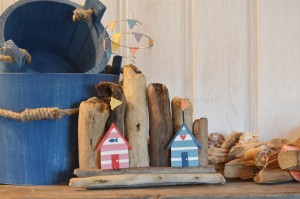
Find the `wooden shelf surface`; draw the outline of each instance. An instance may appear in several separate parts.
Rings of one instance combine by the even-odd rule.
[[[153,188],[119,189],[97,190],[88,190],[80,188],[73,188],[66,186],[22,186],[0,185],[0,199],[13,198],[40,199],[56,198],[54,199],[86,199],[109,198],[115,199],[116,198],[133,198],[137,199],[141,198],[152,199],[160,199],[183,198],[189,199],[204,198],[218,198],[226,199],[232,198],[236,199],[255,198],[261,199],[268,198],[286,198],[293,199],[300,198],[300,183],[295,182],[291,183],[271,185],[259,185],[252,182],[230,182],[224,185],[205,185],[185,186],[181,186]]]

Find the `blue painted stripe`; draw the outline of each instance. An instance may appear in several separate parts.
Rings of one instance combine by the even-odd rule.
[[[188,157],[198,157],[198,150],[190,150],[188,151],[172,151],[171,153],[171,157],[174,158],[179,158],[181,157],[181,153],[184,152],[188,152]]]
[[[174,141],[172,147],[172,148],[185,147],[193,147],[197,146],[194,142],[193,140],[189,140],[187,141]]]
[[[182,167],[182,162],[180,161],[172,161],[171,164],[172,167]],[[189,167],[198,167],[199,166],[199,162],[195,160],[196,161],[189,161]]]

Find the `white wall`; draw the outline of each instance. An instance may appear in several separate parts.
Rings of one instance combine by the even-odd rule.
[[[146,74],[148,83],[157,82],[164,83],[169,89],[171,97],[178,96],[190,98],[194,103],[194,118],[207,117],[209,121],[209,131],[228,134],[233,130],[258,132],[263,140],[279,137],[294,139],[300,136],[300,11],[300,0],[295,0],[155,0],[101,0],[108,7],[102,23],[107,25],[111,20],[128,18],[134,13],[135,18],[140,20],[145,24],[137,29],[149,35],[155,40],[151,55],[147,50],[139,52],[135,63]],[[0,12],[11,4],[16,0],[0,0]],[[119,30],[127,32],[127,24],[122,24]],[[84,4],[85,0],[77,0],[79,4]]]

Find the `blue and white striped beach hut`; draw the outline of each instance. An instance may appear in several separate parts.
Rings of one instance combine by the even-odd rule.
[[[197,167],[199,166],[198,155],[198,148],[199,148],[203,147],[201,145],[192,134],[190,130],[186,125],[187,124],[183,124],[182,126],[176,134],[168,146],[168,149],[172,148],[171,149],[171,166],[174,167]]]

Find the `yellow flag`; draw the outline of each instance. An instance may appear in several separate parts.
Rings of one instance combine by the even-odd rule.
[[[122,102],[112,97],[111,98],[110,104],[111,106],[111,110],[115,110],[114,109],[122,104]]]
[[[119,43],[122,35],[122,33],[119,33],[115,34],[112,36],[113,40],[115,43]]]
[[[120,46],[120,44],[114,42],[110,42],[112,43],[112,52],[115,52]]]
[[[149,47],[152,47],[154,42],[150,37],[149,40]]]
[[[116,21],[112,21],[109,25],[109,27],[111,30],[112,31],[113,31],[116,24]]]

